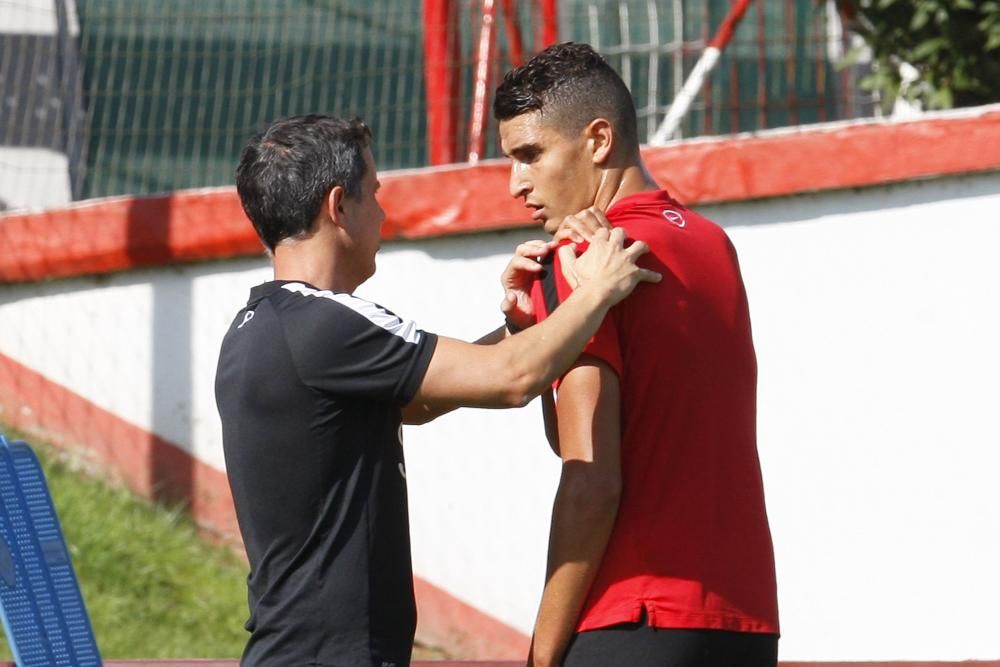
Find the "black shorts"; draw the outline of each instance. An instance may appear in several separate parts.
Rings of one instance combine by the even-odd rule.
[[[777,663],[778,635],[697,629],[657,628],[648,626],[643,618],[640,622],[622,624],[576,634],[570,642],[562,667],[775,667]]]

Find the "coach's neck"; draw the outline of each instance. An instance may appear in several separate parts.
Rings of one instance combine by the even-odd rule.
[[[314,232],[306,237],[285,239],[275,247],[272,258],[275,280],[299,281],[307,283],[318,289],[329,290],[340,293],[353,293],[363,280],[359,280],[350,272],[345,270],[351,263],[344,261],[338,261],[338,255],[345,253],[331,225],[319,224]]]

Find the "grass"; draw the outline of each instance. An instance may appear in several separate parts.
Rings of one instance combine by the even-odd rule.
[[[245,579],[247,568],[229,548],[208,545],[199,536],[191,520],[182,512],[157,506],[136,497],[125,490],[85,476],[65,465],[54,451],[38,445],[34,439],[29,440],[42,462],[102,655],[106,658],[238,658],[248,635],[243,628],[247,613]],[[0,660],[11,660],[8,644],[0,631]],[[12,440],[20,437],[8,431],[6,436]]]
[[[248,635],[243,627],[248,615],[245,579],[248,567],[230,548],[205,543],[192,521],[183,511],[159,506],[103,481],[89,477],[67,465],[61,453],[0,426],[7,439],[29,441],[42,463],[102,656],[106,659],[167,658],[239,658]],[[441,659],[449,656],[431,647],[415,646],[413,659]],[[0,627],[0,662],[13,660]]]

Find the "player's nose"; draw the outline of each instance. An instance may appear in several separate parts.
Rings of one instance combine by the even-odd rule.
[[[514,162],[511,167],[509,181],[509,192],[513,198],[518,198],[525,197],[530,191],[530,181],[527,179],[524,167],[519,162]]]

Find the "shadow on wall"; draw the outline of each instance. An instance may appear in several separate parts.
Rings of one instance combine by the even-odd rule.
[[[194,481],[193,458],[170,442],[189,446],[192,442],[192,287],[190,281],[151,281],[151,403],[151,426],[148,467],[148,486],[155,500],[188,506],[194,502]],[[146,262],[169,259],[162,256],[169,251],[171,197],[158,200],[132,199],[127,218],[127,250],[130,261],[139,266]]]

